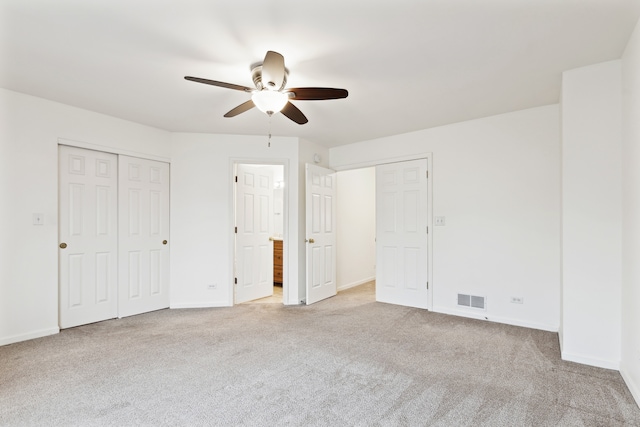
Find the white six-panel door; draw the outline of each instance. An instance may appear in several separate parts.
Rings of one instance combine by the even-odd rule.
[[[376,301],[428,309],[428,253],[427,170],[428,163],[425,159],[386,164],[376,166]]]
[[[118,316],[123,317],[169,307],[169,167],[167,163],[120,155],[119,160],[119,279]]]
[[[241,303],[273,295],[273,243],[271,239],[273,232],[273,171],[271,167],[266,167],[238,164],[237,169],[236,198],[236,268],[235,303]]]
[[[336,175],[335,171],[307,163],[306,171],[306,304],[311,304],[326,298],[336,295],[337,291],[336,276],[336,231],[335,224],[336,202]]]
[[[59,320],[61,328],[67,328],[117,317],[117,257],[118,241],[117,190],[118,179],[117,155],[67,146],[59,146],[59,292]]]

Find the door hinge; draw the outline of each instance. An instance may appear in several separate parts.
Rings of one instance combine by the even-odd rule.
[[[237,184],[238,180],[238,176],[235,176],[235,181]]]
[[[429,229],[427,225],[426,230],[427,235],[429,233]]]
[[[427,283],[427,291],[429,288],[429,282],[427,281],[426,285]]]
[[[237,278],[238,277],[234,278],[234,284],[237,284]]]
[[[234,231],[237,235],[237,225],[234,230]]]
[[[430,172],[426,171],[426,176],[427,180],[429,177],[429,173]]]

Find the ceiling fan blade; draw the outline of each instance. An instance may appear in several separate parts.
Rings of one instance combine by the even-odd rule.
[[[255,103],[251,100],[249,100],[244,103],[234,108],[225,114],[224,117],[234,117],[255,107]]]
[[[313,87],[307,87],[305,88],[299,88],[287,89],[286,92],[293,93],[293,99],[298,100],[325,100],[346,98],[348,95],[348,91],[344,89]]]
[[[284,57],[279,53],[272,51],[268,51],[262,65],[262,76],[261,80],[264,87],[269,89],[280,90],[285,82],[285,72]]]
[[[295,106],[291,102],[287,102],[286,106],[280,112],[293,121],[301,125],[309,122],[305,115]]]
[[[201,78],[188,76],[183,77],[187,80],[195,82],[207,84],[220,87],[249,92],[253,91],[254,89],[244,86],[228,83]]]

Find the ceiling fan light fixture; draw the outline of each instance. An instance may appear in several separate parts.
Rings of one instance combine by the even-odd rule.
[[[271,115],[281,111],[287,103],[289,98],[287,94],[282,92],[265,89],[253,92],[251,98],[256,107],[263,112],[269,115]]]
[[[186,80],[244,92],[251,93],[251,100],[246,101],[227,112],[224,117],[234,117],[255,107],[271,117],[274,113],[280,112],[289,119],[300,125],[307,123],[309,119],[292,103],[288,102],[290,98],[297,101],[312,100],[327,100],[347,98],[348,94],[347,89],[341,89],[321,87],[302,87],[291,89],[285,89],[288,75],[288,71],[284,63],[284,57],[279,53],[272,51],[268,51],[263,62],[252,67],[252,77],[255,89],[246,86],[189,76],[185,76]]]

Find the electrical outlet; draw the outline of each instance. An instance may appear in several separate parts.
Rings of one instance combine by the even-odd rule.
[[[511,303],[519,304],[523,304],[523,302],[524,302],[522,297],[511,297]]]
[[[445,217],[443,216],[437,216],[433,219],[435,219],[435,226],[445,226],[446,224]]]
[[[214,284],[210,284],[206,287],[210,290],[216,290],[217,288],[217,283],[212,283]]]

